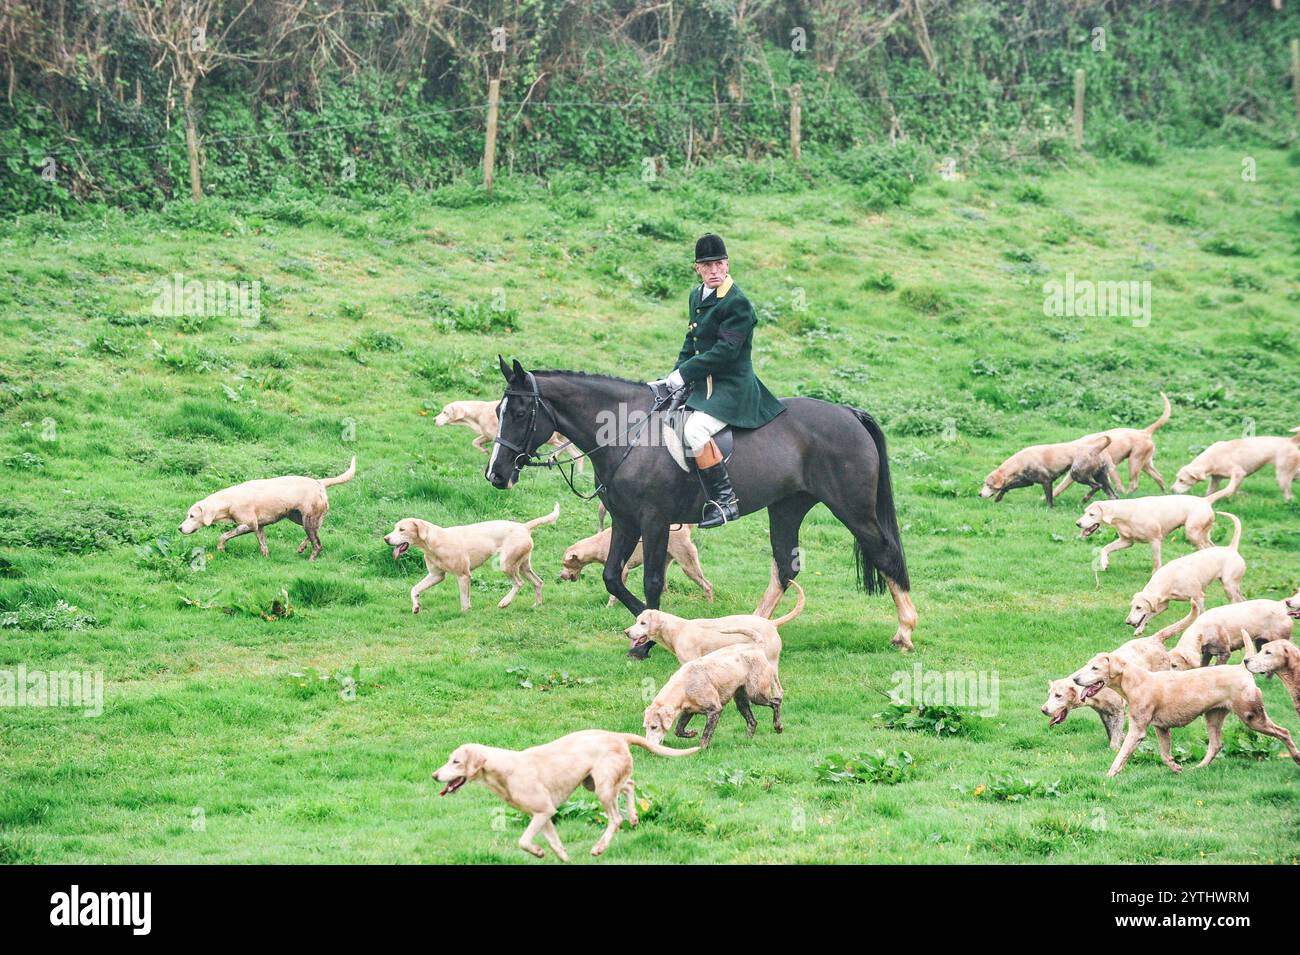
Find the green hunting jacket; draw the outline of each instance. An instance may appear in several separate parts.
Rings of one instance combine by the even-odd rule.
[[[786,408],[756,377],[751,361],[752,340],[757,321],[752,304],[728,276],[715,292],[701,303],[702,284],[690,292],[688,325],[684,343],[673,370],[679,370],[686,381],[694,383],[685,407],[705,412],[738,428],[757,428],[774,418]]]

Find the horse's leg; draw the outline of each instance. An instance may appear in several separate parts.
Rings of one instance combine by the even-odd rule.
[[[622,578],[623,569],[640,539],[641,533],[640,528],[620,520],[614,520],[609,550],[602,575],[607,591],[614,596],[636,617],[646,607],[625,585]]]
[[[877,567],[894,602],[899,625],[891,642],[903,652],[913,649],[911,637],[917,623],[917,613],[907,590],[902,587],[890,570],[905,567],[901,545],[888,539],[876,520],[874,512],[864,513],[862,505],[850,500],[838,499],[825,501],[837,518],[848,527],[855,537],[862,552],[864,588],[873,592],[872,575]]]
[[[665,522],[647,521],[643,523],[642,542],[643,578],[646,606],[652,609],[659,609],[661,595],[665,585],[667,566],[667,552],[669,533],[669,524]]]
[[[818,501],[810,494],[801,492],[775,502],[768,507],[773,566],[770,583],[755,611],[756,615],[770,618],[790,582],[801,568],[804,559],[798,543],[799,530],[806,514]]]

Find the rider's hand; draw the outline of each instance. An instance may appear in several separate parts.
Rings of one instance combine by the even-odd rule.
[[[685,383],[685,381],[679,370],[674,370],[666,378],[656,379],[646,383],[658,393],[661,387],[666,385],[669,392],[680,390]]]

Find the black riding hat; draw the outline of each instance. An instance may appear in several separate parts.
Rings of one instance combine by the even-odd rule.
[[[699,238],[696,243],[695,250],[695,259],[696,263],[721,260],[727,258],[727,252],[722,238],[716,234],[710,233]]]

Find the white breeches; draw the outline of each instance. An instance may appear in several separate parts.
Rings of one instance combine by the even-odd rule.
[[[692,454],[696,454],[704,448],[714,434],[727,427],[727,423],[699,410],[690,413],[683,427],[683,433],[686,443]]]

